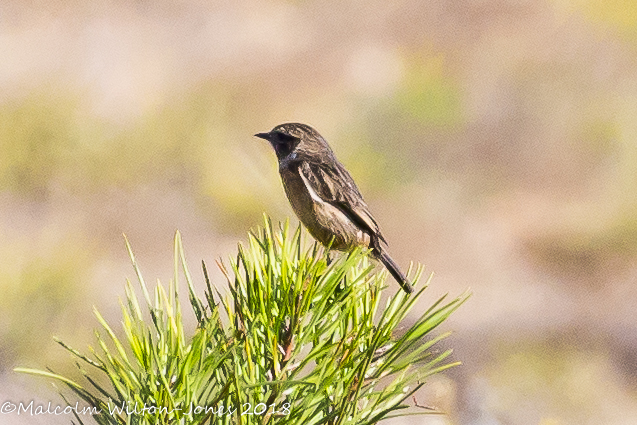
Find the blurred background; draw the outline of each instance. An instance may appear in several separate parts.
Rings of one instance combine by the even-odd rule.
[[[233,254],[250,229],[261,224],[262,212],[298,223],[283,193],[272,148],[252,135],[289,120],[313,124],[327,139],[359,185],[389,242],[393,256],[402,266],[419,261],[436,274],[422,308],[444,293],[459,294],[469,286],[475,294],[443,327],[455,333],[445,343],[463,365],[430,380],[417,402],[443,410],[447,415],[391,420],[390,424],[483,425],[637,424],[637,3],[633,0],[533,0],[202,1],[1,1],[0,8],[0,401],[61,401],[48,381],[12,372],[17,365],[73,373],[72,358],[52,341],[53,334],[85,353],[94,342],[93,304],[117,327],[126,278],[134,278],[121,233],[127,234],[147,281],[172,277],[172,241],[175,229],[181,230],[192,273],[203,289],[201,259],[214,269],[214,260]],[[71,417],[0,415],[0,424],[65,424]],[[214,270],[213,281],[224,286],[223,277]]]

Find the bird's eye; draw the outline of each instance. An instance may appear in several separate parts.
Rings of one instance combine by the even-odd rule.
[[[279,133],[278,136],[280,141],[287,143],[291,143],[297,141],[298,139],[297,137],[284,133]]]

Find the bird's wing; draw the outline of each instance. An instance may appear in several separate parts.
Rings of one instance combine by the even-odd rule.
[[[299,171],[311,194],[315,194],[322,200],[338,208],[355,223],[362,228],[386,243],[378,225],[371,213],[353,179],[344,167],[336,161],[330,164],[307,161],[302,161],[299,166]]]

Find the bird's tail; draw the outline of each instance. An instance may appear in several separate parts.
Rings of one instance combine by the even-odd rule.
[[[374,249],[373,252],[375,255],[382,263],[406,293],[410,294],[415,290],[405,275],[394,261],[384,250],[380,249]]]

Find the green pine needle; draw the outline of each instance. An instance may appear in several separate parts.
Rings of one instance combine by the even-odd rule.
[[[96,333],[100,354],[92,348],[93,358],[57,341],[80,361],[76,364],[87,384],[50,372],[21,368],[15,370],[62,382],[75,396],[102,412],[92,417],[99,424],[334,424],[374,424],[406,407],[405,400],[422,386],[426,377],[456,365],[446,361],[452,350],[434,354],[431,347],[449,334],[431,337],[431,332],[467,299],[467,293],[446,303],[443,297],[436,302],[409,327],[398,332],[427,286],[417,287],[423,269],[418,267],[412,277],[418,291],[410,297],[401,291],[387,299],[385,307],[381,307],[387,272],[377,272],[368,259],[368,252],[360,249],[342,255],[329,264],[325,250],[317,244],[305,245],[300,226],[292,233],[287,222],[275,229],[266,215],[265,226],[249,233],[247,245],[239,244],[237,256],[230,258],[229,265],[218,263],[228,282],[230,294],[222,296],[219,288],[210,281],[204,263],[205,297],[201,300],[196,294],[197,285],[188,271],[180,235],[176,232],[174,247],[174,277],[167,288],[158,283],[152,295],[144,281],[128,241],[126,245],[143,295],[141,303],[129,281],[126,286],[126,302],[122,302],[123,334],[119,337],[96,309],[95,314],[103,330]],[[193,334],[185,334],[177,289],[180,276],[186,279],[189,302],[198,325]],[[79,424],[88,420],[75,415]],[[81,368],[91,364],[90,372]]]

